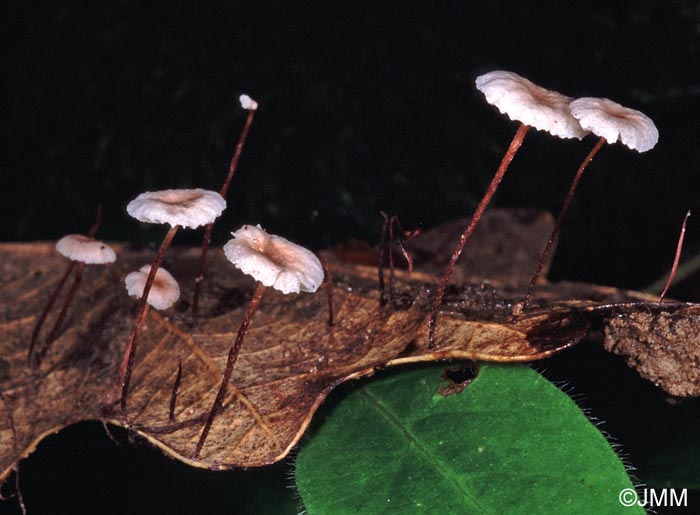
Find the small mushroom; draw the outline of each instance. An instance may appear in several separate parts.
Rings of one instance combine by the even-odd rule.
[[[454,251],[447,269],[438,287],[429,323],[429,348],[434,346],[434,337],[438,313],[449,278],[463,249],[477,225],[530,127],[547,132],[555,136],[567,139],[574,138],[581,139],[587,134],[571,114],[569,106],[572,99],[557,92],[545,89],[514,73],[506,71],[492,71],[476,78],[476,88],[483,93],[487,102],[496,106],[501,113],[506,115],[512,120],[521,123],[498,169],[479,204],[468,226],[462,235]]]
[[[166,235],[151,266],[141,297],[140,306],[131,339],[125,351],[123,362],[130,364],[125,370],[120,369],[117,386],[121,388],[120,404],[122,413],[126,411],[126,400],[131,374],[131,368],[138,343],[139,332],[146,316],[148,297],[164,254],[172,241],[179,227],[192,228],[210,224],[222,213],[226,206],[226,201],[216,192],[200,189],[173,189],[153,192],[146,192],[139,195],[127,205],[127,212],[133,217],[143,222],[150,223],[169,224],[171,228]]]
[[[101,207],[98,207],[96,220],[89,232],[88,236],[73,234],[65,236],[58,241],[55,247],[58,252],[70,260],[69,266],[59,282],[57,287],[50,297],[35,326],[28,350],[28,360],[31,361],[35,345],[44,322],[72,271],[75,270],[74,281],[62,306],[54,325],[41,348],[36,351],[34,365],[38,365],[41,361],[50,347],[57,337],[69,308],[79,288],[82,278],[83,271],[86,264],[107,264],[116,261],[116,255],[113,249],[105,243],[95,240],[94,236],[101,222]]]
[[[156,272],[147,295],[146,300],[147,304],[144,310],[144,319],[150,306],[158,310],[165,310],[172,306],[180,298],[180,289],[178,283],[170,273],[165,269],[160,267]],[[124,280],[127,291],[130,296],[142,299],[152,269],[152,265],[144,265],[137,271],[132,272],[127,275]],[[127,370],[131,370],[135,356],[135,352],[127,353],[123,356],[119,371],[120,377],[126,376]]]
[[[659,135],[657,128],[651,119],[639,111],[628,108],[605,98],[584,97],[571,102],[570,107],[572,116],[577,119],[583,129],[597,135],[599,139],[579,167],[568,191],[552,232],[538,263],[537,268],[531,279],[525,299],[522,306],[527,307],[555,239],[559,231],[579,183],[586,168],[605,143],[614,143],[618,141],[629,148],[641,153],[649,150],[655,146],[658,141]]]
[[[206,440],[215,417],[223,402],[227,389],[246,331],[267,287],[271,287],[284,293],[315,292],[323,282],[324,274],[323,268],[319,260],[312,252],[281,237],[269,234],[259,226],[245,225],[231,235],[235,237],[224,246],[226,258],[244,273],[253,277],[257,282],[257,287],[241,324],[234,343],[229,352],[226,366],[218,392],[195,449],[193,457],[197,458]]]
[[[158,310],[165,310],[172,306],[180,298],[180,289],[178,283],[170,273],[165,269],[160,267],[156,273],[152,286],[147,298],[147,303],[151,306]],[[144,265],[137,271],[129,273],[125,278],[125,284],[128,294],[134,297],[141,298],[151,269],[151,265]]]
[[[222,197],[226,198],[229,187],[238,165],[246,139],[259,104],[245,93],[238,98],[242,108],[249,111],[246,121],[235,148],[235,151],[230,163],[227,175],[219,192]],[[213,227],[213,223],[206,226],[202,244],[202,249],[198,268],[198,272],[196,276],[192,302],[192,317],[195,324],[197,323],[201,285],[204,279],[206,268],[206,259],[207,253],[210,243]]]
[[[238,98],[242,108],[246,110],[253,111],[257,110],[258,107],[258,103],[246,94],[243,94]]]

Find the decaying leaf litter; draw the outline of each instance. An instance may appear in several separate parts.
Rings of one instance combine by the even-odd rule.
[[[180,302],[164,313],[151,312],[144,327],[142,349],[135,366],[129,407],[124,420],[105,402],[133,323],[136,303],[128,299],[121,282],[125,274],[148,256],[146,252],[117,245],[118,261],[106,270],[86,270],[84,285],[56,343],[39,369],[33,372],[26,364],[26,343],[47,294],[59,279],[55,273],[58,259],[51,244],[0,244],[0,320],[4,336],[0,348],[0,377],[6,413],[0,420],[0,477],[7,477],[18,460],[30,453],[44,436],[81,420],[98,420],[129,427],[169,454],[192,465],[215,469],[269,464],[284,457],[300,437],[320,403],[334,386],[349,379],[373,374],[375,369],[402,363],[456,358],[501,361],[530,361],[551,355],[604,328],[606,348],[624,355],[642,374],[675,396],[700,396],[700,376],[691,364],[696,362],[700,308],[691,304],[659,304],[646,294],[574,283],[543,284],[526,315],[513,317],[512,305],[521,300],[533,263],[522,265],[528,272],[516,281],[514,268],[491,280],[473,280],[480,261],[490,268],[495,255],[505,256],[509,247],[470,246],[457,277],[471,279],[448,289],[438,328],[438,347],[429,351],[426,337],[435,277],[432,272],[441,268],[445,258],[425,250],[451,237],[443,233],[462,226],[453,224],[419,236],[412,242],[417,271],[409,276],[399,270],[395,283],[397,301],[380,308],[375,267],[348,263],[348,255],[355,261],[367,261],[374,252],[351,247],[324,253],[333,277],[334,325],[328,326],[328,301],[324,294],[288,297],[273,292],[263,301],[246,337],[224,406],[198,461],[190,458],[218,384],[227,352],[255,285],[232,269],[220,251],[212,252],[208,282],[200,299],[200,322],[192,328],[189,300],[199,254],[197,249],[173,249],[163,263],[181,279],[185,290]],[[539,215],[521,211],[492,211],[483,223],[483,241],[509,240],[497,231],[520,232],[526,227],[540,227],[531,235],[532,249],[519,247],[514,264],[537,256],[551,225]],[[169,419],[172,388],[182,362],[182,375],[172,423]]]

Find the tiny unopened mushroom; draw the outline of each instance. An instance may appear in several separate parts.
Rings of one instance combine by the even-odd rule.
[[[483,93],[487,102],[497,107],[500,112],[508,116],[511,120],[520,122],[519,127],[494,176],[454,251],[447,269],[438,287],[429,323],[429,347],[433,348],[435,341],[435,331],[438,313],[450,276],[463,249],[477,225],[530,127],[547,132],[558,137],[568,139],[574,138],[580,139],[587,135],[578,122],[571,114],[569,105],[572,99],[557,92],[543,88],[512,72],[498,70],[476,77],[476,88]]]
[[[253,111],[258,109],[258,103],[245,93],[239,96],[239,101],[243,109]]]
[[[324,274],[322,265],[318,258],[310,251],[281,237],[269,234],[259,226],[245,225],[231,235],[235,236],[224,247],[225,255],[238,269],[257,280],[257,287],[241,324],[233,345],[229,351],[227,362],[220,386],[192,457],[197,458],[206,440],[215,417],[221,406],[247,329],[267,287],[271,287],[285,294],[304,292],[315,292],[323,282]]]
[[[101,222],[101,207],[98,205],[96,220],[87,236],[76,234],[67,235],[58,240],[55,246],[56,251],[70,260],[69,266],[59,282],[57,287],[52,294],[38,319],[34,329],[28,350],[28,359],[31,363],[33,353],[35,358],[33,365],[38,365],[41,361],[50,347],[57,337],[70,306],[80,286],[85,265],[113,263],[116,259],[116,254],[112,248],[106,243],[93,239]],[[73,270],[75,269],[74,280],[53,326],[42,346],[34,353],[34,348],[43,324],[67,280]]]
[[[139,332],[146,316],[148,298],[159,267],[164,255],[179,227],[194,229],[201,226],[210,224],[222,213],[226,206],[226,202],[219,193],[201,189],[171,189],[159,191],[142,193],[127,205],[127,213],[142,222],[150,223],[169,224],[171,228],[166,235],[151,266],[141,297],[140,305],[131,339],[125,351],[123,361],[130,365],[124,370],[120,369],[117,386],[121,389],[120,405],[123,414],[126,409],[126,401],[131,374],[131,368],[138,343]]]
[[[608,99],[600,98],[584,97],[571,102],[570,107],[572,116],[577,119],[583,129],[590,132],[599,137],[597,142],[585,158],[577,171],[568,191],[553,229],[542,253],[536,270],[531,279],[523,305],[524,308],[529,304],[536,285],[550,251],[557,236],[581,178],[587,167],[605,143],[613,143],[618,142],[637,152],[646,152],[655,146],[658,141],[659,135],[657,128],[651,119],[642,112],[625,107]]]
[[[242,108],[248,111],[248,116],[241,132],[229,165],[229,169],[219,192],[222,198],[226,198],[231,182],[239,163],[240,157],[256,112],[259,104],[245,93],[238,98]],[[205,277],[207,252],[209,247],[213,228],[213,222],[206,226],[202,244],[200,258],[198,268],[198,272],[196,276],[192,301],[192,316],[194,324],[197,324],[199,305],[199,300],[201,288]]]

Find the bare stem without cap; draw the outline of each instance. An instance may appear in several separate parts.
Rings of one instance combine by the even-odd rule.
[[[662,303],[676,275],[682,250],[686,229],[687,221],[692,211],[688,210],[684,218],[678,240],[674,259],[669,277],[663,290],[659,297],[658,302]]]

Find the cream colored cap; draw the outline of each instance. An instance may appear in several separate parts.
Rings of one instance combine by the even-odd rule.
[[[161,267],[158,269],[148,297],[147,302],[156,309],[161,310],[165,310],[174,304],[180,298],[180,291],[178,283],[170,273]],[[145,265],[137,271],[129,273],[125,278],[125,284],[129,295],[139,298],[143,295],[143,291],[149,274],[151,269],[151,265]]]
[[[319,260],[312,252],[279,236],[269,234],[258,226],[245,225],[231,235],[235,237],[225,244],[224,251],[227,258],[231,262],[244,273],[249,275],[266,286],[270,286],[284,293],[315,292],[322,283],[324,276],[323,269]]]
[[[95,240],[86,236],[77,234],[73,234],[62,237],[56,244],[56,249],[59,253],[72,260],[82,262],[88,264],[104,264],[113,262],[117,259],[115,252],[110,246],[103,242]]]
[[[560,138],[573,138],[582,139],[587,133],[571,114],[569,104],[573,99],[557,92],[545,89],[512,72],[504,71],[492,71],[476,78],[476,88],[483,93],[487,102],[497,107],[501,113],[507,115],[510,119],[549,133]]]
[[[173,189],[153,192],[146,192],[139,195],[127,205],[127,213],[141,222],[167,224],[189,228],[195,228],[212,223],[223,211],[226,207],[226,202],[218,192],[201,189]]]

